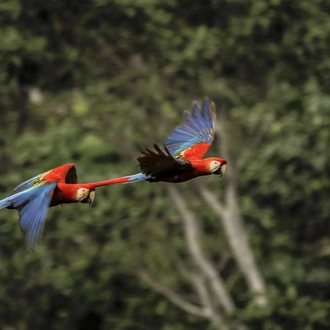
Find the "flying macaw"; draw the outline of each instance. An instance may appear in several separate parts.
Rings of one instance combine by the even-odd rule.
[[[114,184],[133,183],[141,181],[158,182],[183,182],[199,176],[214,174],[222,176],[226,170],[226,160],[219,158],[202,158],[210,147],[214,139],[216,115],[215,110],[215,104],[205,98],[201,111],[198,104],[194,102],[192,114],[186,113],[184,123],[171,132],[164,144],[164,149],[154,144],[155,152],[145,148],[138,160],[142,173],[92,183],[78,184],[76,169],[74,164],[65,164],[49,171],[36,176],[22,183],[15,188],[12,195],[0,201],[0,208],[17,209],[19,213],[21,227],[25,233],[25,241],[27,248],[33,248],[40,239],[44,226],[48,208],[56,205],[68,203],[92,203],[95,197],[95,188]]]
[[[196,102],[193,103],[193,107],[192,114],[186,112],[184,117],[185,121],[181,126],[175,128],[170,134],[164,144],[164,148],[160,148],[157,144],[154,144],[154,150],[146,149],[142,151],[142,155],[137,159],[142,173],[136,174],[116,179],[116,183],[130,183],[142,181],[157,182],[168,182],[177,183],[187,181],[196,177],[214,174],[222,176],[226,171],[226,160],[221,158],[213,157],[203,159],[203,157],[210,147],[214,139],[215,134],[216,108],[213,102],[206,98],[203,102],[201,110]]]
[[[17,209],[19,213],[21,227],[25,233],[25,243],[27,248],[30,249],[36,245],[40,239],[44,226],[48,208],[54,206],[61,204],[74,203],[86,203],[91,204],[94,200],[96,187],[104,186],[118,183],[122,183],[122,178],[114,179],[90,183],[81,184],[77,183],[78,179],[76,169],[74,164],[65,164],[41,174],[40,174],[22,183],[15,188],[12,195],[0,201],[0,209],[8,208],[9,209]]]

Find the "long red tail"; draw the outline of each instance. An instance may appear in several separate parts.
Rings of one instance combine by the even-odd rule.
[[[126,184],[139,182],[148,179],[148,178],[149,177],[142,173],[138,173],[136,174],[122,177],[106,180],[90,183],[91,184],[96,188],[97,187],[106,186],[116,184]]]

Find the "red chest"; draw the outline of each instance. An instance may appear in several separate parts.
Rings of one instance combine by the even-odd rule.
[[[55,206],[60,204],[75,203],[76,203],[76,200],[74,192],[69,189],[61,189],[57,187],[54,191],[54,192],[50,206],[50,207]]]

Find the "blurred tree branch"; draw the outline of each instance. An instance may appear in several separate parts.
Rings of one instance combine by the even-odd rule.
[[[222,305],[227,312],[233,312],[235,306],[221,278],[218,274],[216,270],[203,252],[200,243],[200,232],[197,220],[195,216],[187,207],[184,200],[174,186],[168,185],[169,192],[172,199],[179,212],[181,218],[184,226],[184,232],[188,250],[193,260],[203,275],[209,282],[217,302],[221,307]]]
[[[168,287],[162,283],[154,277],[145,269],[140,268],[138,271],[138,275],[145,281],[148,283],[153,290],[163,295],[170,301],[175,305],[187,312],[201,317],[209,318],[209,311],[205,308],[200,307],[189,302],[184,299],[178,294]]]
[[[199,192],[207,204],[222,220],[222,224],[232,250],[234,256],[242,272],[246,279],[248,286],[252,293],[257,294],[255,302],[258,306],[263,307],[267,306],[266,287],[262,276],[256,264],[249,241],[248,237],[244,228],[243,221],[239,210],[235,169],[233,164],[233,160],[228,149],[228,137],[225,130],[225,119],[223,114],[221,120],[218,124],[220,139],[219,146],[223,156],[228,161],[227,172],[224,178],[226,183],[225,187],[224,206],[216,197],[204,184],[199,181],[195,181]]]
[[[263,141],[269,130],[271,125],[274,121],[274,111],[268,111],[265,116],[263,116],[257,130],[249,143],[249,148],[241,149],[240,157],[236,162],[236,166],[237,170],[243,170],[247,163],[251,161],[251,160],[258,151],[258,149]],[[217,134],[221,135],[220,128],[217,129]]]

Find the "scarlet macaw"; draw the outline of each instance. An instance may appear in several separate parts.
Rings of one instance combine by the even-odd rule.
[[[0,201],[0,208],[18,209],[20,218],[20,224],[25,233],[25,240],[27,248],[32,248],[40,239],[44,226],[46,215],[49,207],[67,203],[92,203],[95,197],[95,187],[124,183],[132,183],[142,181],[156,182],[160,181],[167,182],[183,182],[199,176],[214,174],[224,176],[226,169],[226,160],[214,157],[202,159],[214,140],[216,115],[215,110],[215,104],[205,99],[202,106],[202,111],[194,102],[192,114],[186,113],[184,123],[172,131],[165,142],[163,150],[154,144],[155,152],[145,148],[138,160],[142,172],[133,175],[91,183],[78,184],[75,164],[66,164],[34,177],[22,183],[15,188],[12,195]]]
[[[77,183],[78,179],[76,169],[74,164],[64,164],[54,169],[36,176],[22,183],[15,188],[12,195],[0,201],[0,209],[6,208],[11,209],[17,209],[19,213],[21,227],[25,233],[25,242],[28,249],[33,248],[40,239],[44,226],[46,215],[49,207],[67,203],[87,203],[91,204],[94,200],[95,196],[95,188],[112,184],[121,183],[121,177],[117,183],[117,179],[108,180],[90,183],[81,184]]]
[[[227,161],[225,159],[213,157],[207,158],[202,158],[210,147],[214,139],[215,133],[216,111],[215,104],[206,98],[203,102],[201,111],[196,101],[193,104],[192,114],[186,112],[184,117],[185,121],[181,126],[175,128],[170,134],[164,144],[164,148],[160,148],[157,144],[154,144],[155,151],[147,149],[143,150],[141,155],[138,159],[139,165],[142,173],[132,175],[116,179],[116,183],[130,183],[142,181],[157,182],[171,182],[175,183],[187,181],[199,176],[214,174],[221,176],[225,174]]]

